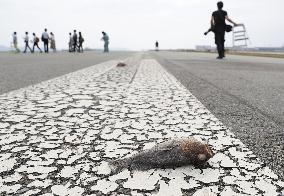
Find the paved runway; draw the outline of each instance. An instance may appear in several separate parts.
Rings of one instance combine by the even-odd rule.
[[[146,54],[139,53],[125,59],[127,66],[120,68],[115,66],[119,60],[115,59],[108,61],[30,86],[0,95],[0,194],[27,195],[165,195],[248,195],[271,195],[284,194],[284,182],[279,179],[279,173],[272,171],[220,121],[186,88],[171,74],[166,71],[157,61]],[[146,171],[135,171],[126,169],[118,174],[111,174],[108,162],[117,158],[130,156],[143,149],[148,149],[156,144],[168,139],[188,137],[188,136],[207,141],[216,153],[205,168],[201,169],[191,166],[168,169],[153,169]]]
[[[284,59],[279,59],[255,57],[229,56],[224,60],[215,60],[215,54],[195,53],[168,52],[151,53],[164,66],[217,117],[237,135],[250,149],[277,173],[284,179],[284,78]]]
[[[23,87],[34,84],[53,78],[87,67],[112,59],[125,58],[133,53],[131,52],[111,52],[107,54],[100,52],[95,52],[73,53],[63,52],[44,54],[37,53],[31,54],[29,53],[25,54],[21,53],[17,54],[4,52],[0,52],[0,94]]]

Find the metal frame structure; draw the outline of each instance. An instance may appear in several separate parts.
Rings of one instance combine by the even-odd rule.
[[[240,24],[242,25],[239,25],[233,28],[233,47],[247,47],[248,45],[248,40],[249,40],[247,32],[244,24]]]

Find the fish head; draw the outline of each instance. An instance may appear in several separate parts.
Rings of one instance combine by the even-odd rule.
[[[206,144],[205,144],[199,152],[197,156],[198,161],[202,162],[206,162],[207,161],[214,156],[214,154],[211,148]]]

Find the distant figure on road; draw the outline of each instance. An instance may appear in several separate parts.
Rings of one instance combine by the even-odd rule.
[[[78,41],[78,37],[76,31],[77,30],[74,30],[73,37],[73,52],[76,52],[77,47],[78,47],[77,43]]]
[[[42,51],[38,44],[40,40],[39,39],[36,35],[37,34],[33,33],[33,51],[34,53],[35,45],[39,50],[41,54],[42,52]]]
[[[82,45],[84,41],[84,37],[83,39],[81,32],[79,32],[79,43],[78,50],[79,52],[83,52],[83,45]]]
[[[155,50],[158,51],[159,51],[159,42],[157,40],[155,43]]]
[[[69,52],[73,52],[73,37],[71,33],[69,33],[69,44],[68,42],[69,46]]]
[[[31,53],[32,51],[32,50],[29,45],[29,39],[28,32],[26,32],[25,35],[24,39],[25,45],[25,46],[24,52],[25,54],[28,47]]]
[[[48,53],[49,51],[49,46],[48,48],[49,40],[49,36],[47,32],[47,30],[46,28],[42,34],[42,37],[41,38],[44,44],[44,49],[45,53]]]
[[[100,39],[104,41],[104,53],[108,53],[109,51],[109,36],[107,34],[107,32],[106,34],[103,30],[103,33],[102,31],[103,37]]]
[[[211,27],[213,27],[215,35],[215,44],[217,45],[218,55],[217,59],[223,59],[225,56],[225,47],[224,49],[225,36],[226,26],[225,19],[227,20],[235,26],[237,26],[237,24],[230,19],[226,11],[222,10],[223,6],[223,2],[221,1],[217,3],[218,10],[212,13],[211,22]]]
[[[54,34],[51,32],[50,33],[50,48],[53,49],[53,52],[56,52],[56,47]]]
[[[18,43],[17,32],[14,32],[12,36],[13,38],[13,45],[15,49],[15,52],[18,53],[21,51],[18,49]]]

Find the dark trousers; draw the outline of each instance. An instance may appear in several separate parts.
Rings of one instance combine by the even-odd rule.
[[[40,51],[41,53],[42,51],[38,45],[38,43],[34,43],[33,46],[33,51],[34,53],[35,45]]]
[[[45,39],[43,40],[44,44],[44,49],[45,53],[48,53],[49,52],[48,39]]]
[[[225,41],[225,31],[218,31],[220,32],[215,32],[215,43],[217,47],[217,52],[218,50],[219,57],[223,57],[225,56],[224,52],[225,54],[225,49],[224,45]]]
[[[77,42],[74,42],[73,45],[73,52],[76,52],[76,48],[78,48]]]
[[[109,42],[105,42],[104,45],[104,52],[107,53],[109,52]]]
[[[80,42],[79,41],[79,45],[78,48],[79,52],[83,52],[83,48],[82,44],[84,43]]]
[[[29,45],[28,41],[25,41],[25,48],[24,52],[25,54],[28,47],[31,53],[32,51],[32,50]]]

